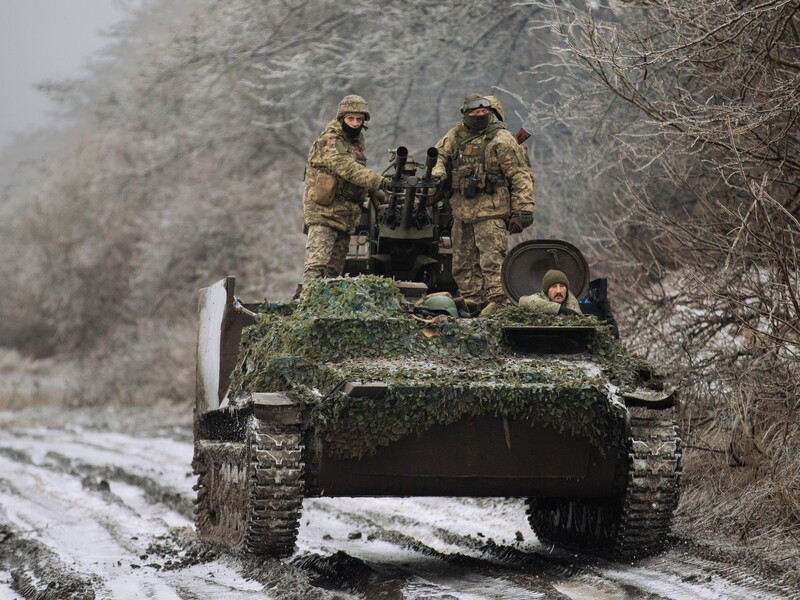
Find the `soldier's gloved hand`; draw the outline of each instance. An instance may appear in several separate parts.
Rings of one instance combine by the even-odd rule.
[[[385,204],[387,201],[387,194],[381,189],[372,192],[372,197],[380,204]]]
[[[379,189],[384,192],[387,193],[391,192],[391,181],[388,179],[384,178],[382,181]]]
[[[561,306],[559,309],[558,314],[565,315],[576,315],[579,314],[575,311],[564,306]]]
[[[443,176],[437,175],[433,175],[431,178],[431,183],[434,188],[438,189],[442,188],[445,182],[445,177]]]
[[[509,233],[514,234],[522,232],[526,228],[533,224],[533,211],[517,211],[512,213],[507,226]]]

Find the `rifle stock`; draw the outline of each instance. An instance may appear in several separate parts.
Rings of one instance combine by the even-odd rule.
[[[526,130],[524,126],[519,128],[515,135],[515,138],[518,144],[522,144],[531,137],[531,133]]]

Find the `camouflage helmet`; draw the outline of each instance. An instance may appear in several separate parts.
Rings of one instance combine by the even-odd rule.
[[[504,110],[500,101],[495,95],[489,95],[484,97],[489,101],[491,109],[498,118],[499,120],[504,122],[504,117],[505,115]]]
[[[337,109],[336,119],[342,119],[346,114],[357,113],[364,114],[364,121],[370,121],[369,105],[363,97],[356,95],[346,95],[340,102]]]
[[[485,96],[473,92],[465,97],[460,110],[461,114],[466,115],[469,111],[480,107],[491,108],[491,104]]]
[[[442,314],[447,314],[454,318],[458,318],[458,311],[455,303],[453,299],[447,295],[434,294],[429,296],[422,302],[421,306],[430,311]]]

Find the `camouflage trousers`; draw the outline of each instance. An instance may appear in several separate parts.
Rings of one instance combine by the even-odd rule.
[[[320,278],[330,278],[342,275],[349,246],[350,234],[339,231],[323,225],[309,225],[307,235],[303,275],[303,290],[307,289],[308,285],[313,281]]]
[[[453,254],[453,276],[464,302],[479,306],[495,296],[505,296],[501,279],[501,267],[508,248],[508,233],[503,219],[489,219],[469,224],[454,220],[452,232]]]

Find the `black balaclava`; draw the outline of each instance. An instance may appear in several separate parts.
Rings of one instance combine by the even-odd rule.
[[[356,128],[351,127],[346,124],[342,118],[341,122],[342,128],[345,133],[350,139],[357,140],[362,132],[362,129],[366,129],[365,125],[363,124]]]
[[[464,124],[471,132],[479,132],[485,130],[491,122],[493,116],[491,112],[488,112],[487,114],[479,116],[473,116],[465,115],[463,118]]]

